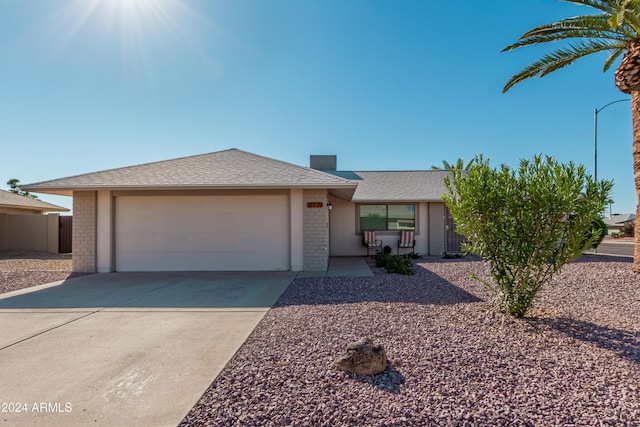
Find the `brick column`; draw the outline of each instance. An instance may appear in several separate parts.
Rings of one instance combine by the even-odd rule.
[[[305,190],[303,199],[304,255],[304,271],[326,271],[328,267],[329,245],[329,212],[326,206],[328,199],[328,194],[327,190]],[[322,208],[315,208],[307,207],[307,203],[322,202]]]
[[[79,272],[96,272],[96,216],[97,201],[96,192],[92,191],[74,191],[73,196],[73,233],[72,242],[73,252],[72,256],[73,264],[73,270]]]

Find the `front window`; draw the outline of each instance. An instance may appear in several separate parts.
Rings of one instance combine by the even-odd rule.
[[[415,204],[393,204],[391,205],[381,204],[379,205],[359,205],[359,219],[360,231],[369,230],[382,231],[415,230]]]

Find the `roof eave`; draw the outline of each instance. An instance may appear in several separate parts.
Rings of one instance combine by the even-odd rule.
[[[302,183],[266,184],[233,184],[211,185],[178,185],[146,186],[142,185],[98,186],[49,187],[31,186],[22,188],[27,191],[48,194],[72,196],[74,191],[153,191],[172,190],[176,191],[195,190],[249,190],[263,189],[267,190],[280,189],[291,189],[295,188],[304,189],[356,189],[357,183],[344,182],[346,183]]]
[[[355,203],[442,203],[443,199],[425,198],[398,199],[390,198],[379,198],[371,199],[373,198],[363,199],[359,199],[353,198],[351,201]]]
[[[60,207],[50,207],[36,206],[20,205],[4,204],[0,204],[0,207],[7,208],[25,210],[36,210],[44,212],[67,212],[71,210],[66,208]]]

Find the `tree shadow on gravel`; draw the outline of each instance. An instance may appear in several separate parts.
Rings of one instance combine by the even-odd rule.
[[[558,318],[556,319],[538,319],[543,323],[561,332],[570,337],[586,343],[592,344],[603,349],[608,350],[629,361],[640,365],[640,332],[635,332],[601,326],[593,323],[581,321],[569,318]]]
[[[630,264],[634,261],[632,257],[610,255],[606,255],[591,253],[585,253],[571,263],[582,263],[586,262],[591,263],[599,262],[604,263],[628,263]],[[468,262],[484,262],[481,258],[475,255],[466,255],[460,258],[445,258],[441,256],[424,256],[423,258],[416,260],[420,263],[428,264],[431,263],[445,263]]]
[[[377,274],[372,277],[321,277],[299,278],[294,280],[280,297],[274,307],[280,307],[298,305],[314,305],[347,304],[366,302],[401,303],[413,303],[429,305],[446,305],[483,302],[481,298],[455,285],[431,271],[415,265],[416,274],[411,276],[395,274]]]
[[[393,394],[399,394],[401,387],[405,382],[405,378],[402,373],[395,369],[392,362],[388,361],[387,364],[387,369],[382,373],[374,375],[363,375],[359,376],[352,374],[344,373],[350,378],[358,382],[371,385],[373,387],[379,390]]]
[[[442,256],[424,256],[416,260],[418,264],[443,263],[471,262],[482,262],[482,258],[478,256],[474,255],[465,255],[458,258],[446,258]]]
[[[614,263],[612,262],[621,263],[627,263],[631,264],[633,261],[632,257],[617,256],[609,255],[601,255],[590,253],[585,253],[571,263],[586,263],[584,262],[593,263]]]

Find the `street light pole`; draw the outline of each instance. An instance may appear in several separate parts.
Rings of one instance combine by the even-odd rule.
[[[607,107],[613,104],[621,102],[630,101],[630,97],[625,99],[620,99],[609,103],[600,108],[596,108],[594,111],[594,180],[598,181],[597,180],[597,125],[598,113],[605,109]]]

